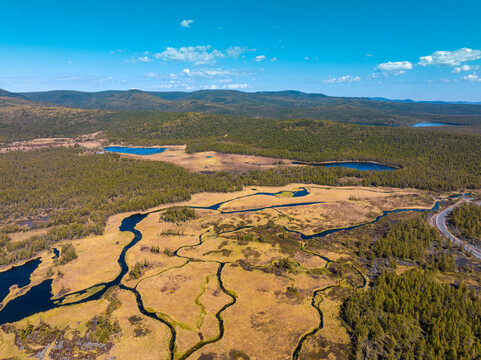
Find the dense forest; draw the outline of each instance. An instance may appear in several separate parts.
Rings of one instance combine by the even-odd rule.
[[[0,213],[0,223],[11,224],[17,220],[29,216],[33,218],[48,217],[45,221],[35,223],[39,226],[51,228],[47,234],[35,236],[24,241],[12,242],[5,238],[5,232],[18,231],[19,226],[5,226],[0,231],[0,264],[6,264],[19,259],[29,258],[38,251],[46,248],[53,242],[63,239],[69,239],[103,233],[106,219],[112,214],[129,211],[147,209],[165,203],[188,200],[192,193],[205,191],[222,192],[240,190],[242,186],[241,178],[224,173],[212,174],[191,174],[182,168],[167,163],[130,160],[114,154],[94,155],[85,155],[80,147],[65,149],[52,149],[30,152],[12,152],[0,155],[0,202],[2,206]]]
[[[381,274],[370,291],[359,290],[350,296],[342,308],[342,315],[351,328],[354,341],[353,358],[358,359],[372,358],[388,359],[472,359],[481,357],[481,299],[464,285],[458,287],[438,282],[432,273],[416,270],[412,270],[400,276],[386,271]]]
[[[365,185],[411,187],[435,190],[452,190],[462,188],[481,188],[481,137],[418,129],[365,126],[313,120],[287,120],[259,119],[188,113],[184,114],[175,114],[151,112],[139,113],[125,113],[114,114],[111,122],[123,125],[106,129],[105,134],[113,141],[124,141],[135,144],[148,145],[163,143],[188,143],[188,151],[194,152],[212,150],[227,153],[237,153],[266,156],[312,162],[349,160],[376,161],[390,165],[398,166],[403,169],[393,172],[377,172]]]
[[[427,224],[424,220],[424,214],[422,214],[410,219],[397,222],[390,226],[385,234],[381,236],[370,236],[360,235],[357,240],[355,249],[360,257],[373,260],[379,258],[388,260],[387,264],[395,268],[399,260],[406,260],[415,261],[420,267],[432,270],[436,269],[441,271],[450,272],[456,272],[456,267],[455,258],[453,254],[451,242],[440,236],[439,231]]]
[[[404,126],[419,121],[439,121],[481,128],[481,106],[463,105],[404,104],[363,99],[346,99],[296,93],[260,93],[257,97],[238,92],[182,94],[143,93],[134,91],[91,94],[71,93],[8,94],[0,99],[0,143],[43,137],[76,137],[83,134],[102,131],[102,137],[110,142],[140,145],[187,144],[187,152],[213,151],[264,156],[317,163],[327,161],[374,161],[395,167],[394,171],[362,171],[344,168],[326,168],[321,166],[283,167],[239,173],[218,172],[213,174],[193,173],[169,163],[129,159],[113,153],[94,153],[79,146],[26,152],[12,151],[0,155],[0,266],[31,257],[61,240],[78,238],[103,232],[108,217],[116,213],[145,210],[163,204],[188,200],[196,192],[236,192],[246,186],[281,186],[290,183],[304,183],[337,186],[350,185],[408,187],[437,191],[455,191],[481,188],[481,136],[454,131],[385,126],[366,126],[352,123],[362,123]],[[390,223],[383,233],[356,238],[356,254],[369,267],[376,260],[383,264],[371,274],[380,275],[369,290],[360,289],[346,295],[341,314],[350,328],[353,341],[353,358],[408,359],[481,358],[481,300],[464,285],[454,286],[439,282],[436,277],[437,271],[455,273],[457,267],[450,243],[425,222],[424,214],[407,220]],[[450,221],[464,236],[481,239],[481,207],[464,203],[453,211]],[[163,221],[180,222],[195,218],[195,210],[179,206],[166,209],[159,214]],[[78,257],[73,244],[62,245],[57,263],[64,264]],[[45,232],[20,241],[11,241],[11,233],[36,228],[48,228]],[[150,265],[146,259],[132,266],[130,278],[139,278]],[[397,261],[406,261],[419,267],[400,276],[395,273]],[[113,324],[100,322],[96,335],[114,328]],[[287,270],[291,265],[286,257],[273,265]],[[191,112],[118,111],[151,109],[171,111],[201,111]],[[161,253],[159,246],[151,246],[150,252]],[[323,120],[292,119],[296,116]],[[230,116],[243,108],[242,116]],[[171,256],[172,251],[166,248],[163,253]]]
[[[369,175],[364,185],[410,187],[434,190],[450,190],[481,187],[481,136],[459,134],[436,130],[355,125],[316,120],[291,120],[265,119],[193,113],[137,112],[109,112],[98,110],[83,110],[51,107],[40,105],[17,105],[25,100],[2,98],[8,100],[6,106],[0,106],[0,141],[9,141],[42,136],[67,136],[74,137],[82,134],[100,131],[112,142],[124,142],[137,145],[188,144],[188,151],[194,152],[212,150],[227,153],[236,153],[258,155],[312,162],[350,160],[375,161],[403,168],[392,173],[384,172]]]
[[[71,239],[104,232],[105,220],[111,215],[122,212],[144,210],[163,204],[190,199],[191,193],[202,192],[224,192],[240,190],[243,186],[254,185],[280,186],[295,182],[300,182],[334,185],[348,185],[352,183],[341,180],[351,176],[366,176],[365,181],[376,181],[377,176],[373,171],[363,175],[360,171],[341,168],[306,167],[302,168],[282,169],[278,168],[265,171],[253,171],[246,174],[237,175],[220,172],[213,174],[203,174],[189,173],[183,168],[162,162],[142,161],[128,159],[112,153],[92,154],[78,147],[60,148],[26,152],[11,152],[0,154],[0,182],[2,186],[0,193],[0,224],[6,225],[0,229],[0,264],[7,264],[17,260],[32,257],[35,253],[48,247],[53,243],[62,239]],[[30,218],[33,227],[48,227],[49,231],[43,235],[36,235],[29,239],[16,242],[9,241],[6,233],[19,231],[26,228],[15,225],[20,219]]]
[[[445,104],[407,103],[351,98],[338,98],[315,94],[306,94],[295,92],[261,93],[251,94],[232,91],[203,91],[191,93],[147,93],[139,91],[88,93],[61,91],[41,93],[15,94],[0,90],[0,142],[45,137],[75,136],[116,127],[122,123],[118,120],[125,115],[135,120],[149,113],[155,114],[157,120],[161,121],[172,113],[173,118],[179,118],[179,113],[191,112],[202,113],[207,116],[234,117],[248,117],[259,123],[266,119],[313,119],[355,124],[395,126],[407,126],[420,122],[437,122],[455,125],[441,127],[442,131],[481,135],[481,106],[466,104]]]
[[[226,115],[238,115],[252,117],[288,119],[304,118],[328,120],[349,123],[357,123],[396,126],[405,126],[425,121],[470,126],[480,126],[481,106],[466,104],[399,102],[381,99],[334,97],[318,94],[309,94],[296,91],[262,92],[248,93],[229,90],[206,90],[189,93],[185,92],[147,92],[136,90],[128,91],[108,91],[93,93],[73,91],[56,91],[18,94],[3,92],[3,96],[64,106],[91,109],[105,109],[123,111],[199,112]]]
[[[481,241],[481,206],[477,205],[474,203],[468,203],[464,202],[454,209],[451,214],[449,220],[453,226],[459,231],[461,235],[471,238],[476,239]]]
[[[68,108],[56,106],[50,106],[26,101],[19,99],[0,97],[0,142],[8,142],[22,140],[28,140],[36,138],[55,137],[75,137],[79,135],[100,131],[104,129],[112,113],[104,110],[89,110]]]
[[[443,271],[455,271],[456,267],[453,256],[444,247],[449,250],[451,246],[450,242],[440,236],[439,232],[434,228],[424,222],[424,216],[419,214],[416,218],[396,223],[386,234],[375,242],[372,247],[375,254],[379,257],[403,259],[413,260],[428,268],[432,269],[436,268]]]
[[[195,219],[196,215],[195,210],[187,206],[175,206],[167,209],[161,214],[160,219],[169,222],[184,222],[191,219]]]
[[[3,98],[4,104],[0,108],[0,124],[4,136],[10,140],[43,136],[75,136],[88,132],[103,130],[105,136],[112,141],[141,145],[186,143],[189,151],[215,150],[220,152],[262,155],[280,158],[314,162],[334,160],[352,160],[375,161],[399,167],[396,171],[366,172],[351,169],[314,167],[278,168],[265,171],[252,171],[246,174],[190,174],[182,168],[163,163],[137,161],[110,154],[99,155],[86,153],[79,147],[75,148],[0,154],[0,181],[2,185],[0,219],[3,224],[10,224],[25,217],[48,218],[39,225],[50,228],[48,233],[28,240],[14,243],[7,240],[1,242],[0,263],[6,263],[31,256],[51,243],[64,238],[74,238],[102,232],[108,216],[118,212],[147,209],[165,203],[189,199],[191,193],[205,191],[235,191],[246,185],[284,185],[291,182],[299,182],[332,185],[352,185],[408,187],[446,191],[481,187],[481,137],[429,130],[355,125],[315,120],[276,120],[193,113],[134,112],[112,112],[51,107],[14,98]],[[18,227],[3,227],[2,232],[17,231]]]

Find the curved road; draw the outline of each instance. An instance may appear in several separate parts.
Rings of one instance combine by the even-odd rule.
[[[452,210],[466,200],[463,198],[462,200],[442,211],[438,214],[434,218],[436,226],[441,232],[444,235],[456,244],[462,247],[472,254],[476,258],[481,260],[481,252],[469,244],[461,240],[452,234],[448,229],[446,225],[446,217],[450,214]]]

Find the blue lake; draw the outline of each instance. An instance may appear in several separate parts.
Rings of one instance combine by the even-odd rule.
[[[392,171],[397,169],[388,166],[371,162],[344,162],[322,163],[307,163],[294,161],[293,164],[296,165],[303,165],[301,164],[313,166],[334,167],[342,167],[359,170],[364,171]]]
[[[13,266],[8,270],[0,273],[0,302],[4,300],[9,293],[9,289],[12,285],[16,285],[20,288],[24,287],[30,283],[30,278],[31,274],[35,271],[41,262],[39,258],[29,261],[22,265],[18,266]]]
[[[127,154],[142,155],[149,155],[156,154],[164,152],[167,148],[143,148],[125,147],[115,146],[112,146],[104,148],[105,151],[119,153]]]
[[[340,162],[338,163],[334,163],[324,164],[325,167],[342,167],[359,170],[364,171],[372,170],[377,171],[391,171],[395,170],[395,169],[385,165],[374,163],[352,162]]]
[[[413,127],[429,127],[446,126],[451,126],[453,125],[443,123],[425,122],[421,122],[410,126]]]

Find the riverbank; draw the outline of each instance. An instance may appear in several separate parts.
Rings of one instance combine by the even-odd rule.
[[[89,328],[90,319],[103,314],[112,302],[121,301],[108,316],[120,324],[122,334],[112,335],[111,346],[104,355],[121,357],[136,328],[143,341],[158,341],[158,349],[153,352],[164,358],[182,358],[192,352],[226,354],[233,349],[248,356],[260,354],[264,357],[290,357],[297,347],[304,348],[304,340],[327,332],[319,331],[325,324],[329,324],[328,332],[335,331],[338,355],[348,350],[349,338],[337,314],[339,302],[327,300],[320,306],[321,298],[332,291],[365,283],[364,276],[351,266],[358,261],[352,252],[339,246],[329,249],[303,247],[302,234],[313,234],[327,229],[342,231],[346,225],[367,224],[385,211],[400,209],[417,210],[432,208],[436,200],[430,193],[409,189],[350,187],[334,187],[300,184],[292,184],[284,187],[247,188],[238,193],[204,193],[194,195],[190,201],[178,204],[196,208],[196,218],[187,222],[171,223],[160,220],[160,211],[174,204],[167,204],[140,214],[119,214],[110,219],[104,236],[73,241],[79,257],[68,264],[55,267],[62,275],[55,274],[46,277],[46,265],[40,273],[60,302],[47,311],[32,315],[16,323],[14,328],[21,329],[29,323],[37,326],[41,320],[65,330],[67,334],[77,329],[81,331],[74,340],[81,343]],[[137,263],[146,261],[148,265],[136,279],[127,273]],[[339,273],[328,270],[330,265],[343,268],[342,277],[351,280],[341,285]],[[163,341],[151,333],[160,327]],[[123,307],[131,302],[136,301],[137,309]],[[328,322],[319,323],[319,311]],[[240,333],[247,334],[256,333],[256,337],[241,337]],[[140,348],[139,356],[148,356]],[[294,229],[298,234],[287,232]]]

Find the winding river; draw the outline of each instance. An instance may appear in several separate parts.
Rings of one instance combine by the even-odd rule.
[[[137,224],[150,214],[162,210],[157,210],[145,213],[138,213],[128,216],[122,220],[119,230],[123,232],[132,232],[135,236],[123,249],[118,259],[120,271],[116,278],[109,282],[100,283],[83,290],[67,294],[57,298],[53,298],[51,293],[52,279],[48,279],[37,285],[32,287],[24,294],[8,302],[0,311],[0,324],[15,322],[37,313],[47,311],[59,307],[69,306],[100,299],[108,289],[117,286],[134,294],[136,298],[139,311],[145,315],[161,322],[169,328],[171,335],[169,345],[170,359],[174,359],[175,352],[176,332],[175,327],[161,316],[154,312],[147,311],[143,304],[141,296],[137,289],[121,284],[122,278],[128,273],[129,269],[126,259],[126,253],[142,239],[142,233],[136,228]],[[39,258],[0,273],[0,299],[4,299],[8,295],[9,287],[16,284],[20,288],[29,284],[31,275],[41,263]],[[205,341],[201,341],[181,355],[178,359],[185,359],[204,346],[222,339],[225,330],[222,314],[226,309],[236,303],[236,295],[225,287],[222,278],[222,271],[227,262],[206,261],[219,263],[216,275],[221,291],[232,299],[215,314],[219,325],[219,332],[216,337]],[[384,217],[393,213],[412,211],[422,212],[429,211],[413,208],[385,211],[373,221],[351,226],[328,230],[307,236],[301,232],[289,229],[287,224],[284,228],[286,231],[300,235],[302,240],[307,240],[323,237],[340,231],[351,230],[377,222]],[[215,204],[208,207],[192,207],[199,209],[217,210],[221,213],[226,214],[257,211],[270,208],[275,209],[311,205],[321,202],[307,202],[281,205],[252,209],[222,212],[219,208],[224,204],[242,198],[259,195],[279,196],[286,192],[271,193],[259,192]],[[292,358],[297,359],[302,348],[304,341],[323,327],[323,316],[319,306],[321,293],[335,285],[326,288],[315,290],[310,304],[318,311],[320,318],[319,325],[300,339]],[[197,259],[179,255],[180,250],[187,247],[201,246],[204,233],[199,236],[199,242],[194,245],[183,245],[173,252],[173,256],[183,257],[187,260],[182,266]],[[312,256],[318,256],[326,261],[326,266],[332,260],[305,249],[305,242],[301,247],[301,251]],[[291,192],[293,197],[302,197],[310,194],[306,188]],[[363,287],[367,283],[360,271],[354,268],[363,279]],[[438,210],[440,202],[437,202],[430,210]],[[241,227],[227,232],[237,231],[248,227]],[[72,297],[81,297],[81,299],[71,301]],[[56,257],[60,253],[54,248]]]

